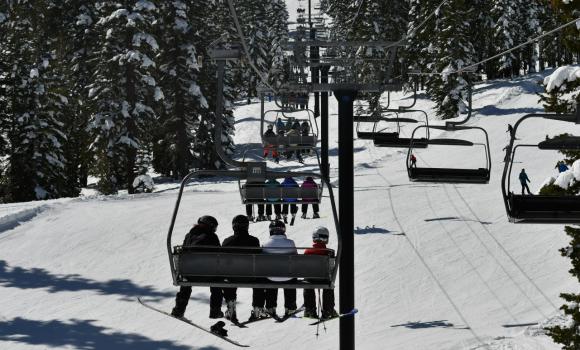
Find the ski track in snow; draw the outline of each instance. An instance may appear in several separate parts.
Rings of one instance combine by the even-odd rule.
[[[546,336],[542,326],[566,322],[556,308],[563,302],[558,296],[563,291],[578,291],[578,285],[568,273],[569,263],[557,250],[569,243],[561,225],[516,225],[508,223],[499,191],[507,126],[530,110],[539,110],[534,81],[542,76],[536,74],[513,81],[494,81],[476,86],[474,98],[475,115],[470,124],[484,127],[489,132],[493,165],[490,185],[441,185],[409,182],[405,168],[406,150],[375,148],[372,141],[355,139],[355,223],[356,305],[360,312],[355,316],[357,348],[368,350],[388,349],[407,350],[441,349],[448,350],[555,350],[560,348]],[[107,349],[172,350],[201,349],[205,350],[234,349],[229,344],[146,310],[135,302],[137,297],[170,311],[177,288],[173,286],[167,262],[166,235],[179,183],[166,182],[157,185],[154,194],[81,197],[74,199],[0,205],[0,349],[23,350],[58,348],[86,350]],[[259,349],[338,349],[339,321],[328,322],[315,337],[316,329],[300,318],[291,319],[279,325],[265,320],[243,329],[227,326],[232,339]],[[186,187],[172,243],[177,245],[196,218],[207,213],[219,219],[218,233],[221,239],[229,235],[231,217],[242,212],[236,181],[225,179],[195,180]],[[240,122],[236,131],[236,144],[259,144],[259,103],[237,106],[235,113]],[[300,246],[309,245],[313,225],[333,226],[332,212],[325,192],[319,220],[297,220],[295,226],[288,227],[288,235]],[[557,155],[536,151],[531,162],[522,160],[535,185],[553,173]],[[204,327],[216,322],[207,318],[209,297],[208,288],[194,288],[186,316]],[[418,160],[428,165],[437,164],[453,159],[470,164],[479,156],[452,149],[446,152],[417,151]],[[546,133],[556,134],[569,127],[538,120],[537,124],[522,130],[524,136],[542,140]],[[251,289],[238,289],[238,317],[244,321],[251,309]],[[267,223],[251,224],[251,232],[263,241],[268,235]],[[338,185],[338,152],[331,153],[331,183]],[[330,149],[337,148],[337,118],[330,117]],[[296,161],[271,166],[282,171],[302,169]],[[432,115],[433,102],[420,97],[416,105]],[[316,168],[316,157],[308,157],[305,167]],[[330,115],[337,112],[336,100],[330,98]],[[283,293],[279,293],[278,312],[283,308]],[[410,134],[412,128],[404,125],[402,134]],[[394,104],[401,95],[392,93]],[[336,247],[335,237],[331,237],[331,247]],[[453,136],[445,131],[438,136]],[[298,290],[298,303],[303,298]]]

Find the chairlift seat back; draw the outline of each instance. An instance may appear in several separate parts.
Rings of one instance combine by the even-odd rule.
[[[320,203],[321,196],[322,192],[320,187],[314,188],[290,187],[283,187],[281,186],[275,187],[265,184],[243,184],[241,190],[242,200],[244,204],[256,204],[267,203],[271,204],[282,203]]]
[[[558,137],[540,142],[538,145],[538,148],[544,150],[580,150],[580,137],[576,136],[564,136],[562,137]]]
[[[488,183],[490,178],[490,174],[489,170],[484,168],[472,169],[441,168],[419,168],[411,167],[409,170],[409,177],[411,181],[441,182],[442,183]]]
[[[518,195],[511,193],[509,197],[510,215],[510,221],[522,223],[580,223],[580,196],[559,196],[537,195]]]
[[[316,147],[317,143],[317,136],[315,135],[301,136],[303,135],[287,135],[283,136],[263,136],[262,140],[265,145],[270,145],[276,147],[285,147],[298,145],[302,147]]]

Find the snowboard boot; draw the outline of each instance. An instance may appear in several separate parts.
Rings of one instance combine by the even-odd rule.
[[[225,313],[225,317],[228,321],[229,320],[234,323],[238,323],[238,321],[236,313],[236,309],[235,300],[231,301],[228,301],[227,304],[227,309]]]
[[[226,325],[225,324],[223,321],[219,321],[210,327],[210,331],[215,334],[223,337],[227,337],[228,333],[226,329],[222,328]]]
[[[315,219],[321,218],[320,217],[318,213],[314,213],[312,218]]]
[[[328,319],[338,317],[339,315],[336,310],[332,309],[328,310],[323,310],[322,313],[322,319]]]
[[[307,218],[307,214],[305,213],[304,212],[301,216],[302,219],[306,219]]]
[[[318,315],[316,309],[314,308],[306,308],[304,312],[304,317],[307,318],[318,319]]]
[[[224,316],[223,312],[219,309],[211,309],[210,311],[209,318],[214,319],[223,318]]]

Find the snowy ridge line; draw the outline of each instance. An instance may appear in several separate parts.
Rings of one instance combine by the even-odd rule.
[[[478,277],[485,286],[490,292],[504,310],[511,318],[513,322],[518,322],[514,314],[510,311],[508,307],[501,299],[494,289],[486,280],[481,274],[462,248],[460,246],[456,239],[453,236],[443,222],[439,221],[439,224],[448,237],[450,239],[461,254],[466,262],[468,263],[471,269]],[[429,195],[429,191],[424,191],[429,206],[434,215],[437,215],[433,206],[433,204]],[[454,209],[460,216],[461,214],[457,209],[457,207],[453,204]],[[466,222],[464,223],[469,226]]]
[[[396,213],[393,200],[391,194],[391,187],[386,191],[388,191],[388,195],[392,213],[393,213],[393,217],[399,228],[404,234],[407,241],[421,262],[451,305],[457,314],[473,336],[479,343],[489,349],[489,345],[483,341],[479,335],[475,332],[458,307],[448,293],[420,253],[409,237],[407,233],[401,223]],[[384,178],[385,178],[381,175],[380,176]]]
[[[556,306],[542,290],[529,276],[523,269],[519,264],[495,237],[489,230],[485,225],[482,225],[484,229],[506,255],[524,276],[543,297],[554,309],[557,312],[559,312],[559,307]],[[454,184],[454,187],[459,196],[465,204],[474,217],[479,221],[479,218],[473,209],[465,199],[457,187]]]
[[[20,211],[0,217],[0,234],[13,229],[19,226],[23,223],[27,222],[31,220],[38,215],[45,211],[52,206],[48,204],[44,204],[42,205],[31,208],[24,209]]]
[[[516,282],[515,278],[509,273],[504,265],[499,260],[497,256],[493,253],[488,245],[482,240],[474,229],[470,225],[466,223],[466,225],[470,231],[477,239],[487,252],[493,259],[499,267],[518,290],[524,297],[526,299],[527,299],[534,309],[540,313],[543,318],[547,318],[548,317],[540,308],[531,298],[525,291],[520,284]],[[455,203],[452,199],[446,185],[445,187],[445,191],[449,199],[451,204],[458,213],[460,212]]]

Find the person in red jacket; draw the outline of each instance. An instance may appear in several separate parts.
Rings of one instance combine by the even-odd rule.
[[[332,251],[328,250],[326,246],[329,239],[329,232],[327,228],[321,226],[316,228],[312,235],[313,241],[313,247],[305,250],[304,254],[309,255],[323,255],[332,254]],[[335,304],[334,290],[330,289],[324,289],[322,299],[322,313],[321,318],[326,319],[338,316],[338,314],[334,308]],[[318,318],[316,307],[315,291],[312,289],[304,289],[303,297],[305,310],[304,313],[304,317],[311,318]]]
[[[411,167],[413,167],[417,168],[416,161],[417,163],[417,159],[414,154],[411,154],[410,159],[411,163]]]

